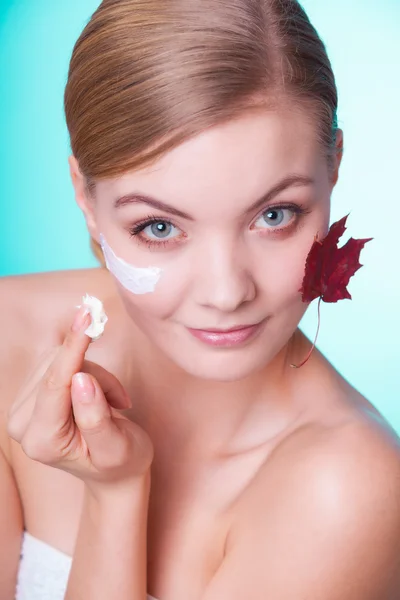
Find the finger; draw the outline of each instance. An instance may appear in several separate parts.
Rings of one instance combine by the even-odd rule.
[[[73,324],[64,339],[63,343],[60,347],[53,362],[46,373],[44,379],[44,383],[48,386],[51,391],[61,389],[66,387],[70,388],[72,375],[80,370],[87,350],[92,339],[84,333],[90,324],[91,320],[89,309],[83,305],[76,314]]]
[[[118,427],[112,415],[112,410],[107,402],[100,386],[96,379],[90,375],[82,373],[73,375],[71,393],[73,412],[76,425],[89,450],[91,461],[96,468],[104,468],[115,466],[115,461],[120,459],[121,450],[126,451],[128,447],[128,441],[126,437]]]
[[[101,366],[91,361],[85,360],[83,366],[82,371],[91,375],[97,380],[108,402],[113,408],[120,409],[125,409],[133,407],[130,397],[118,378]]]
[[[18,398],[9,411],[7,427],[9,436],[16,441],[20,442],[31,420],[35,405],[41,379],[48,366],[52,361],[58,349],[54,348],[50,352],[46,354],[45,358],[32,377],[25,389],[20,393]],[[97,379],[108,403],[114,408],[121,410],[131,408],[132,404],[130,397],[120,382],[114,375],[98,364],[88,360],[84,360],[82,368],[82,372],[91,374]]]
[[[37,418],[47,427],[55,428],[65,424],[69,418],[72,418],[70,397],[70,393],[72,376],[82,368],[86,351],[92,339],[84,333],[90,323],[90,317],[87,307],[83,306],[78,311],[71,329],[67,334],[54,359],[41,380],[32,416]]]

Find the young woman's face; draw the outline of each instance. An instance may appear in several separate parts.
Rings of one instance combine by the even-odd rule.
[[[209,130],[175,148],[151,167],[98,183],[94,215],[98,234],[102,233],[116,255],[135,267],[159,267],[161,276],[153,292],[137,296],[118,284],[127,310],[137,325],[166,355],[187,372],[202,378],[228,381],[244,377],[268,364],[290,339],[306,309],[299,292],[303,278],[306,258],[316,234],[323,238],[329,229],[330,197],[334,185],[329,177],[326,163],[317,146],[315,131],[303,116],[295,112],[277,113],[260,112],[246,115],[239,120]],[[242,328],[234,334],[225,331]]]

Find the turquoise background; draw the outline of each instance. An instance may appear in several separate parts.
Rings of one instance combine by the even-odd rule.
[[[400,253],[399,249],[400,205],[399,191],[400,91],[399,65],[400,53],[400,0],[304,0],[303,5],[327,46],[336,76],[339,92],[339,124],[345,132],[345,152],[339,180],[332,197],[332,223],[351,211],[344,241],[349,237],[375,237],[361,253],[361,263],[365,265],[350,282],[349,290],[354,300],[321,305],[322,318],[318,346],[342,374],[377,406],[396,429],[400,433],[400,399],[398,343],[400,337],[399,314]],[[72,46],[98,4],[98,0],[0,0],[0,132],[1,219],[0,226],[0,276],[95,266],[83,218],[75,203],[68,168],[69,142],[63,114],[63,93]],[[313,339],[317,324],[316,300],[302,321],[302,329]]]

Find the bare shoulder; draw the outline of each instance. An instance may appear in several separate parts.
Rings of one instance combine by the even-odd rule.
[[[244,590],[241,580],[252,581],[257,599],[267,590],[269,598],[323,598],[329,600],[393,600],[399,597],[400,587],[400,442],[397,434],[373,418],[361,416],[330,427],[316,423],[307,423],[283,441],[264,463],[252,485],[247,489],[228,536],[225,562],[210,587],[206,600],[222,597],[243,597]]]
[[[355,493],[354,486],[366,498],[368,493],[384,495],[397,485],[396,495],[400,493],[400,438],[394,429],[374,405],[345,379],[322,354],[316,351],[312,365],[304,376],[297,379],[297,392],[304,410],[297,426],[284,436],[271,455],[267,457],[255,484],[269,488],[271,479],[278,478],[283,484],[291,486],[300,485],[300,491],[305,489],[304,484],[312,485],[324,495],[328,489],[332,491],[336,481],[337,493]]]
[[[249,495],[253,502],[263,502],[274,490],[272,501],[284,498],[289,511],[291,505],[312,499],[320,502],[321,510],[327,509],[342,512],[344,517],[356,507],[357,514],[361,515],[363,510],[369,511],[372,506],[377,510],[384,509],[387,515],[390,506],[400,520],[400,439],[396,432],[378,411],[374,412],[359,408],[348,413],[347,417],[328,423],[316,421],[306,422],[280,443],[264,463]]]
[[[280,456],[276,455],[276,465],[281,461],[281,465],[290,470],[293,483],[304,487],[313,492],[315,500],[319,498],[321,508],[335,509],[344,516],[352,514],[353,507],[357,506],[357,514],[361,515],[364,508],[367,513],[373,506],[377,510],[391,507],[400,518],[400,440],[396,433],[383,418],[369,412],[359,413],[355,417],[331,427],[311,423],[287,441],[287,448],[282,447]]]
[[[109,276],[107,271],[100,269],[66,270],[4,277],[0,279],[0,314],[2,330],[6,332],[8,340],[15,340],[14,344],[23,336],[25,342],[35,339],[35,346],[45,343],[56,334],[53,325],[65,316],[72,314],[75,306],[86,292],[95,295],[102,295],[108,288],[107,284]],[[31,334],[39,334],[41,336],[33,338]]]
[[[318,502],[323,514],[324,509],[337,511],[338,516],[350,519],[355,506],[358,516],[365,510],[365,517],[371,508],[384,511],[387,516],[391,513],[400,522],[400,438],[395,430],[374,405],[345,380],[340,374],[324,361],[321,372],[323,376],[315,391],[309,389],[308,397],[318,398],[303,422],[283,439],[263,465],[258,482],[260,489],[270,489],[271,481],[278,477],[282,484],[282,493],[292,493],[294,502],[309,498],[309,493]],[[322,399],[317,393],[325,389],[325,395]]]
[[[38,356],[47,349],[62,342],[64,331],[71,319],[76,306],[86,292],[93,295],[104,296],[112,286],[107,286],[108,273],[103,269],[83,269],[11,276],[0,278],[0,328],[1,332],[0,345],[0,446],[5,450],[7,446],[6,421],[8,408],[12,402],[21,380],[27,373]]]

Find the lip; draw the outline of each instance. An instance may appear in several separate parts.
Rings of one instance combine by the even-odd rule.
[[[241,345],[253,338],[261,329],[265,321],[262,321],[252,325],[241,325],[228,329],[222,329],[210,328],[206,330],[200,329],[186,328],[197,339],[211,346],[224,347],[232,347]]]

